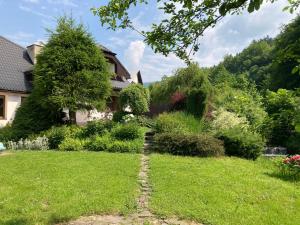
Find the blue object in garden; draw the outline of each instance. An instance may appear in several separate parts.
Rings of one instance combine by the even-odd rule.
[[[0,142],[0,151],[2,151],[6,149],[3,143]]]

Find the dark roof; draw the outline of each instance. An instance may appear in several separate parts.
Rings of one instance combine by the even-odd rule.
[[[32,62],[27,53],[26,49],[20,46],[1,36],[0,37],[0,90],[4,90],[22,92],[30,92],[32,88],[30,82],[26,78],[25,72],[30,70],[33,66]]]
[[[30,82],[25,78],[33,69],[33,64],[28,54],[26,49],[20,46],[1,36],[0,37],[0,90],[20,92],[29,92],[32,90],[32,86]],[[116,54],[112,52],[104,46],[99,45],[105,53],[109,53],[118,64],[122,68],[126,78],[130,78],[130,75],[126,69],[115,56]],[[112,80],[112,87],[119,90],[125,88],[130,84],[127,80],[123,82],[122,81]]]
[[[112,55],[116,55],[117,54],[111,51],[111,50],[104,46],[100,44],[97,45],[104,51],[104,52],[112,54]]]

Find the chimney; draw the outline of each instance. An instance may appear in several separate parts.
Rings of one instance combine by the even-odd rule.
[[[27,52],[29,56],[33,63],[34,64],[36,64],[36,57],[40,52],[44,45],[42,42],[38,42],[40,43],[35,43],[27,47]]]

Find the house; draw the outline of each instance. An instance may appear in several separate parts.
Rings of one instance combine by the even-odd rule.
[[[33,44],[25,48],[1,36],[0,37],[0,127],[2,127],[9,123],[13,120],[17,109],[31,92],[32,88],[33,74],[32,76],[33,67],[36,62],[36,57],[43,47],[42,43]],[[103,46],[99,45],[103,52],[110,66],[111,71],[115,72],[115,76],[111,81],[113,89],[113,93],[108,104],[109,111],[113,111],[116,110],[117,97],[119,91],[131,84],[131,75],[118,59],[115,53]],[[77,123],[84,123],[89,120],[103,117],[106,113],[94,111],[87,112],[77,112]],[[137,79],[141,81],[141,78]]]

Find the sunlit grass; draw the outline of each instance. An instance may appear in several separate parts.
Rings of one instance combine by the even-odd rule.
[[[150,206],[152,211],[158,215],[167,216],[177,215],[182,218],[195,220],[205,224],[220,225],[291,225],[299,224],[300,218],[300,183],[295,183],[279,179],[275,174],[276,169],[272,161],[268,160],[249,161],[236,158],[189,158],[164,155],[152,155],[150,162],[150,177],[153,190]]]
[[[62,152],[19,152],[12,155],[0,157],[0,224],[10,225],[45,224],[54,224],[58,222],[76,218],[82,215],[110,213],[117,213],[126,214],[135,210],[136,206],[135,200],[137,195],[138,185],[137,180],[139,168],[139,155],[133,154],[120,154],[81,152],[64,153]]]

